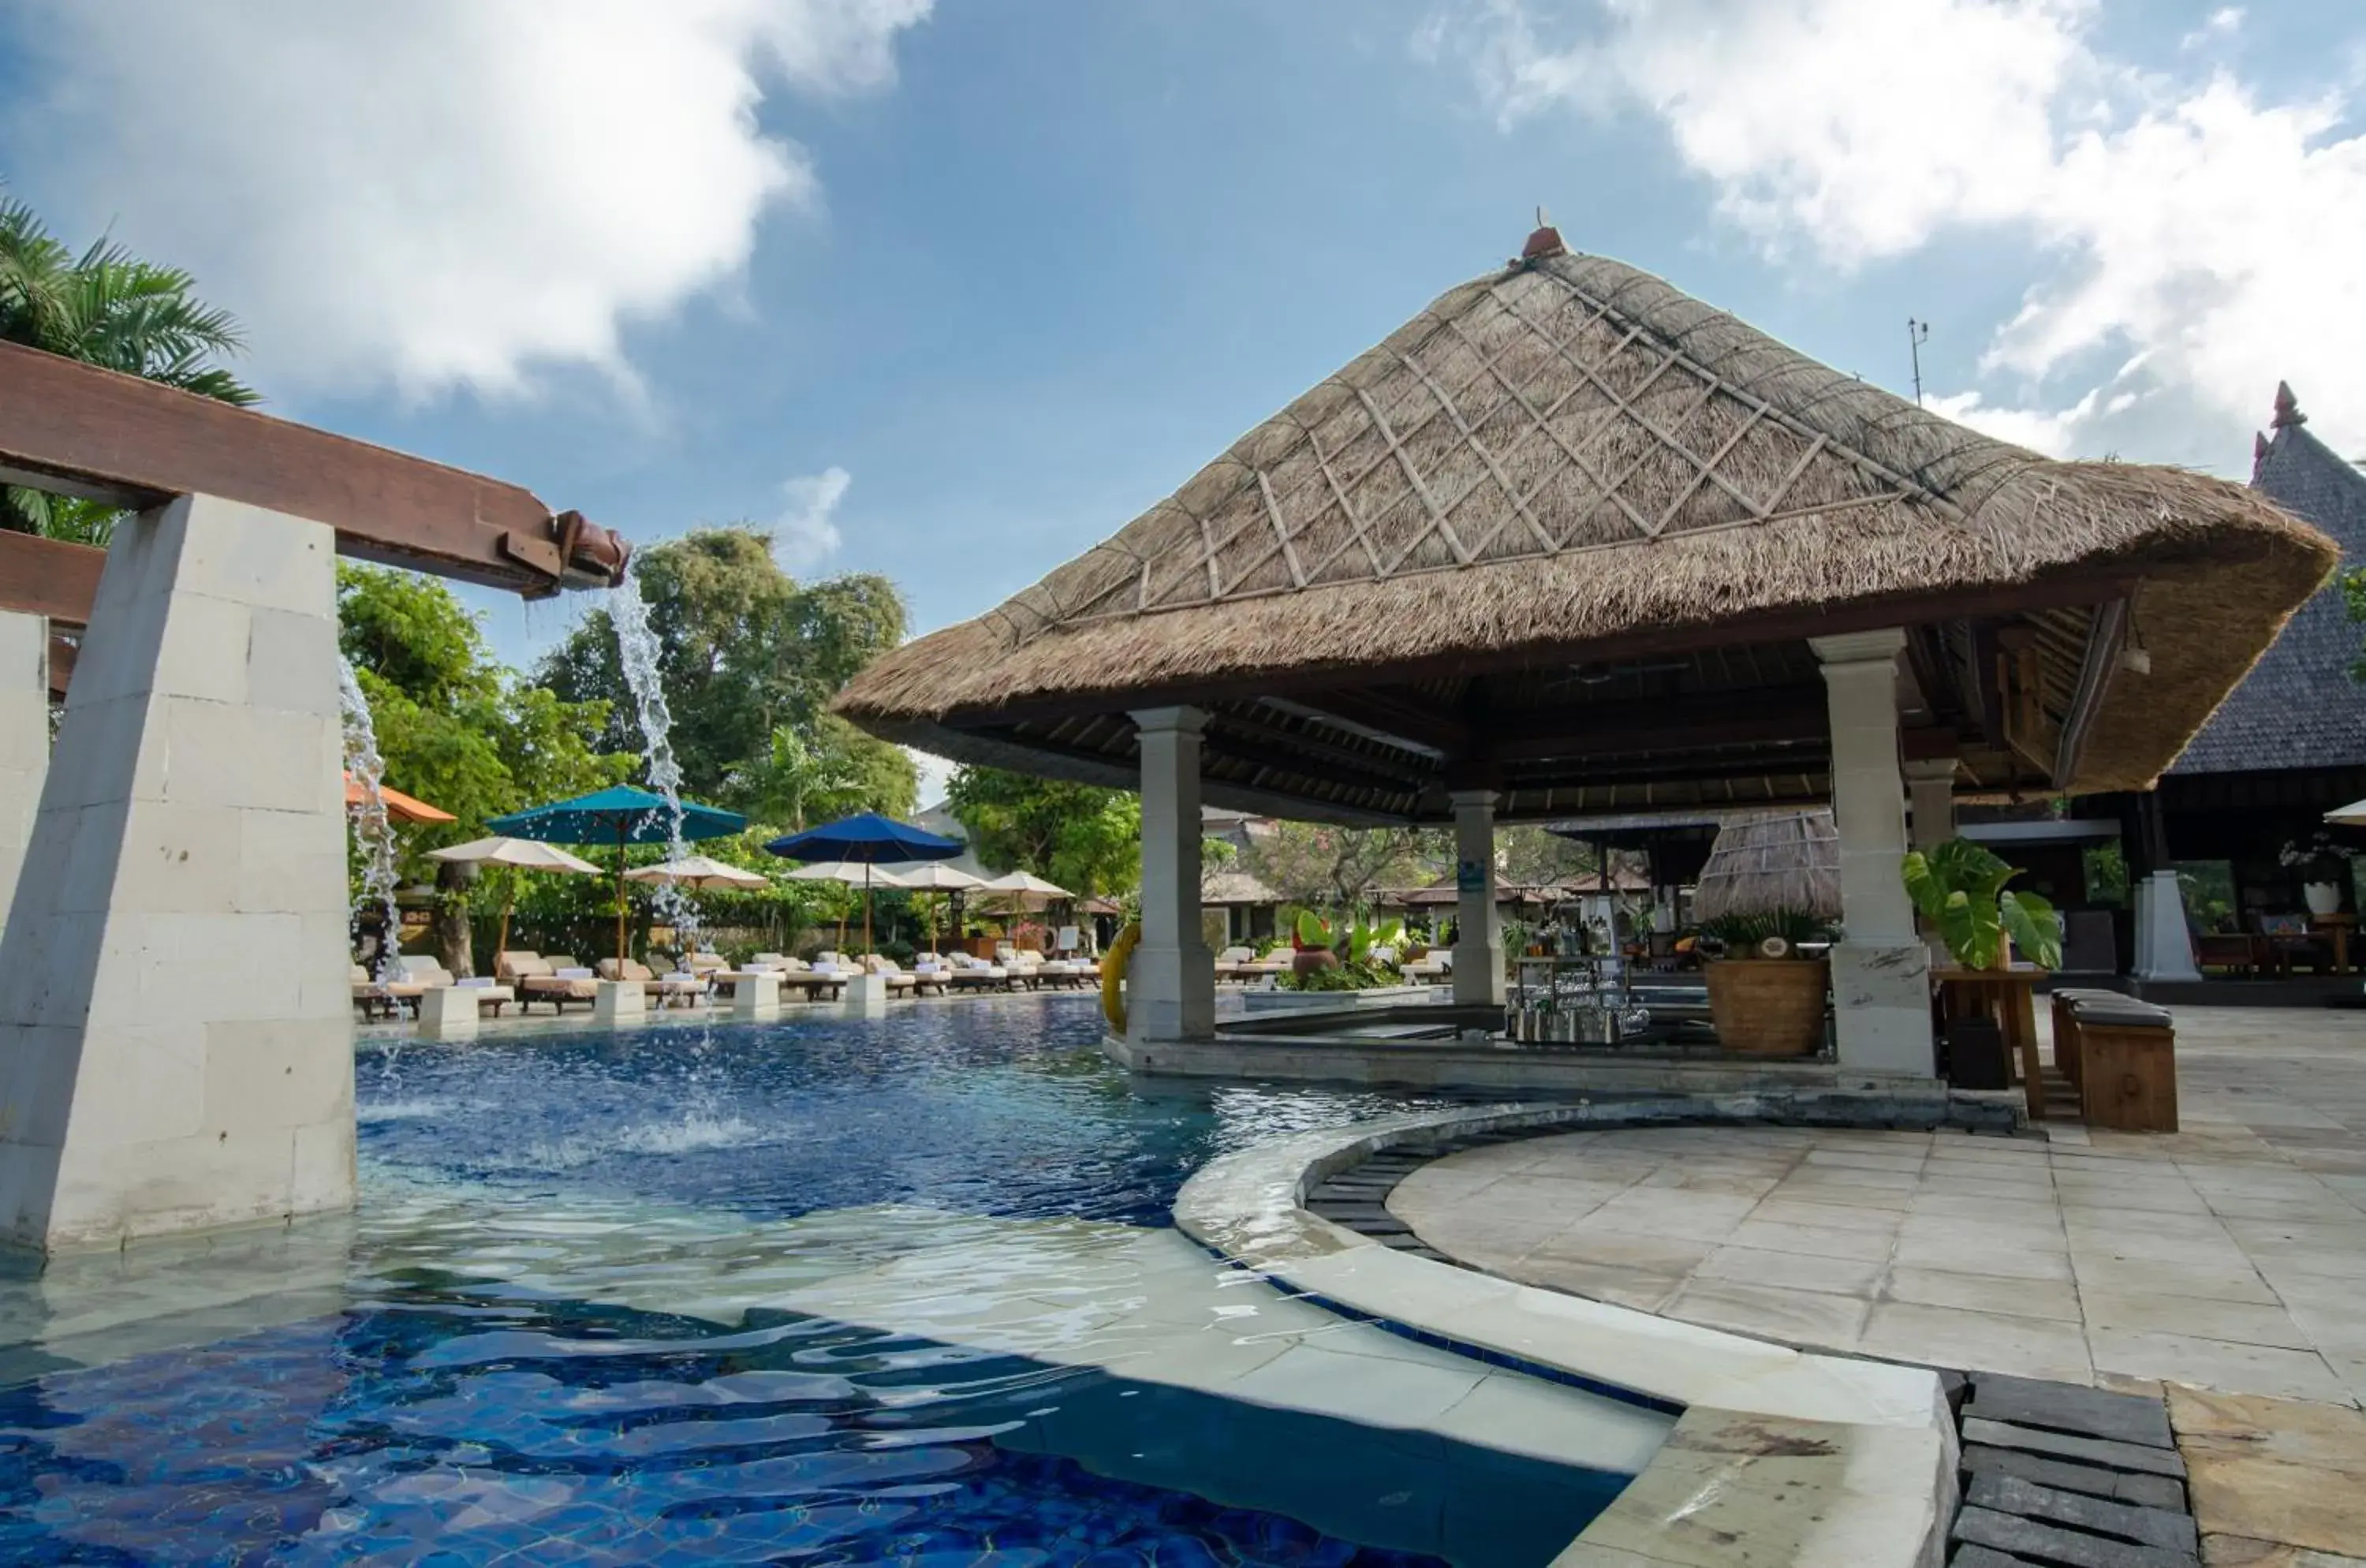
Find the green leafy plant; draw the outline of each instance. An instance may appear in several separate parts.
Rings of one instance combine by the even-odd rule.
[[[1932,922],[1955,960],[1968,969],[1989,969],[2000,966],[2007,937],[2027,959],[2045,968],[2057,968],[2061,961],[2061,921],[2048,900],[2032,892],[2008,890],[2004,885],[2019,873],[2009,863],[1977,843],[1956,838],[1927,852],[1910,852],[1904,859],[1901,876],[1917,908]]]
[[[1343,956],[1351,964],[1368,964],[1375,947],[1402,948],[1406,939],[1402,920],[1391,919],[1384,925],[1352,918],[1327,921],[1309,911],[1301,911],[1295,925],[1300,944],[1308,948],[1345,949]]]
[[[1770,938],[1781,938],[1788,949],[1787,956],[1807,956],[1800,952],[1803,943],[1828,941],[1832,933],[1830,924],[1815,915],[1794,909],[1779,908],[1772,910],[1728,914],[1702,922],[1699,934],[1707,942],[1721,946],[1733,957],[1758,957],[1760,945]]]

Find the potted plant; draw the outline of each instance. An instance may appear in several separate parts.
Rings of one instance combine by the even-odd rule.
[[[2000,970],[2010,966],[2014,949],[2041,968],[2055,969],[2061,964],[2061,921],[2048,900],[2034,893],[2005,888],[2018,869],[1979,844],[1955,838],[1929,852],[1906,854],[1901,868],[1906,889],[1919,911],[1929,919],[1958,964],[1969,970]]]
[[[2280,853],[2280,863],[2287,868],[2299,867],[2304,877],[2303,893],[2309,913],[2320,917],[2338,912],[2341,901],[2340,883],[2357,852],[2333,840],[2329,834],[2320,831],[2309,842],[2286,841]]]
[[[1724,1049],[1752,1055],[1790,1057],[1813,1055],[1823,1046],[1829,962],[1807,951],[1807,945],[1829,938],[1831,928],[1815,915],[1794,909],[1777,908],[1753,913],[1727,913],[1702,923],[1699,946],[1712,954],[1704,974],[1714,1028]]]

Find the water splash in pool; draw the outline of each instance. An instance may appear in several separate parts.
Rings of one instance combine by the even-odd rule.
[[[396,841],[383,791],[384,762],[378,749],[371,710],[351,660],[340,653],[340,695],[345,770],[360,786],[360,800],[351,807],[351,818],[364,854],[363,890],[355,905],[374,904],[382,911],[383,934],[374,971],[381,984],[403,979],[399,952],[400,919],[397,898],[399,881]],[[400,1032],[389,1032],[383,1046],[382,1071],[391,1082],[397,1069],[400,1045]]]

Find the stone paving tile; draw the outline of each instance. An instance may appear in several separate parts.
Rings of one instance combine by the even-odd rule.
[[[2269,1551],[2344,1552],[2366,1547],[2366,1416],[2356,1411],[2266,1398],[2169,1389],[2170,1417],[2188,1463],[2195,1520],[2204,1533],[2204,1562],[2247,1564],[2298,1563],[2305,1558],[2274,1555]],[[2226,1539],[2214,1552],[2211,1537]]]
[[[1889,1271],[1885,1291],[1888,1299],[1925,1305],[2055,1320],[2074,1324],[2081,1322],[2080,1294],[2073,1284],[2055,1281],[2010,1279],[1950,1270],[1898,1266]]]
[[[1662,1315],[1780,1341],[1838,1349],[1854,1348],[1870,1303],[1854,1297],[1694,1277],[1660,1310]]]
[[[2266,1392],[2283,1398],[2348,1403],[2352,1396],[2321,1355],[2314,1351],[2257,1346],[2198,1337],[2117,1330],[2090,1326],[2087,1332],[2092,1364],[2099,1369],[2209,1389]]]
[[[1867,1298],[1885,1272],[1884,1263],[1803,1256],[1728,1245],[1712,1253],[1696,1270],[1695,1278],[1728,1280],[1778,1287]]]
[[[2091,1382],[2093,1371],[2085,1338],[2078,1325],[1899,1302],[1886,1302],[1876,1305],[1858,1340],[1858,1348],[1867,1353],[1954,1369],[1982,1370],[2080,1383]]]
[[[1758,1217],[1767,1206],[1763,1204],[1726,1238],[1729,1246],[1816,1258],[1879,1262],[1888,1259],[1895,1238],[1885,1230],[1788,1224]]]
[[[2351,1016],[2180,1010],[2180,1134],[2151,1137],[2051,1123],[2042,1138],[1829,1129],[1658,1129],[1560,1135],[1470,1151],[1425,1168],[1485,1179],[1424,1190],[1417,1174],[1390,1203],[1435,1246],[1536,1282],[1778,1339],[1916,1360],[2143,1389],[2165,1381],[2357,1404],[2366,1397],[2366,1022]]]

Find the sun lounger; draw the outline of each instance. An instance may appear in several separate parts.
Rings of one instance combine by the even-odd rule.
[[[496,955],[496,976],[515,987],[523,1012],[530,1010],[535,1001],[548,1002],[562,1015],[568,1003],[580,1001],[590,1008],[597,999],[597,980],[592,970],[577,964],[571,957],[558,955],[544,956],[529,952],[506,952]]]
[[[909,994],[915,992],[918,983],[917,976],[884,955],[874,953],[866,956],[862,962],[863,966],[869,973],[879,976],[885,980],[891,994]]]
[[[1005,989],[1009,987],[1008,972],[1001,965],[989,964],[972,955],[956,953],[947,956],[952,967],[952,977],[955,988],[967,990]]]
[[[706,982],[691,974],[659,976],[639,961],[626,960],[621,966],[614,957],[600,960],[596,969],[601,978],[642,981],[646,997],[661,1007],[677,1004],[687,1007],[704,993]]]
[[[382,1014],[390,1020],[399,1010],[400,1004],[388,986],[372,978],[368,970],[359,963],[351,965],[352,1000],[366,1023]]]
[[[515,998],[515,989],[483,977],[458,980],[434,959],[414,956],[400,958],[403,978],[382,987],[392,1003],[407,1007],[416,1015],[421,996],[427,990],[457,987],[477,991],[480,1014],[488,1009],[498,1017],[501,1008]]]

